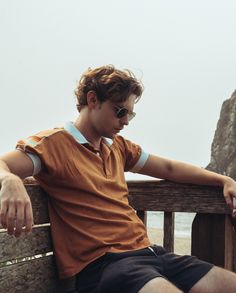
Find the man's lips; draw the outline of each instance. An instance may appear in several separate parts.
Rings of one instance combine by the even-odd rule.
[[[122,130],[124,128],[115,128],[115,131],[119,131],[118,132]]]

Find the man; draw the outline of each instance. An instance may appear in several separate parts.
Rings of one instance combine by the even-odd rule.
[[[75,91],[78,101],[77,108],[80,113],[75,122],[67,123],[64,127],[41,132],[18,142],[16,150],[1,157],[0,165],[1,195],[1,223],[10,235],[20,236],[24,224],[26,232],[30,232],[33,225],[33,218],[30,200],[20,178],[33,175],[49,195],[49,208],[55,252],[60,278],[65,280],[74,277],[77,282],[73,292],[97,292],[106,293],[127,292],[131,293],[174,292],[236,292],[236,275],[190,256],[179,256],[165,252],[161,246],[151,246],[144,226],[128,203],[128,191],[123,172],[130,171],[180,182],[223,186],[225,200],[233,211],[233,197],[236,197],[236,183],[233,179],[194,166],[145,153],[139,146],[125,139],[118,134],[135,115],[134,106],[142,94],[142,86],[130,71],[121,71],[109,65],[84,72]]]

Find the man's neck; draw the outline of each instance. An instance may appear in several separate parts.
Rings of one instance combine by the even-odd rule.
[[[92,146],[96,149],[100,149],[100,146],[102,138],[101,136],[96,135],[90,126],[90,125],[89,121],[85,121],[85,120],[83,117],[79,116],[74,123],[74,125],[81,133]]]

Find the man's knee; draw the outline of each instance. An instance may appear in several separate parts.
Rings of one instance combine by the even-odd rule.
[[[172,293],[178,293],[182,292],[172,284],[165,279],[161,277],[156,277],[158,278],[155,278],[146,283],[143,287],[138,293],[161,293],[165,292]]]
[[[223,292],[232,293],[236,292],[236,274],[232,272],[215,266],[203,277],[194,285],[190,291],[192,293],[199,293],[204,292],[215,293],[219,292],[219,293]]]

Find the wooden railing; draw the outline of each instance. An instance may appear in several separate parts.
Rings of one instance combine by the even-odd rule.
[[[186,184],[178,184],[166,181],[128,181],[130,203],[137,211],[140,218],[146,223],[147,215],[147,211],[164,211],[164,247],[170,251],[174,251],[174,212],[190,212],[197,213],[192,226],[192,237],[191,254],[195,255],[204,260],[210,261],[215,264],[234,271],[236,270],[236,263],[234,243],[235,243],[235,235],[233,227],[234,221],[231,220],[230,211],[226,205],[222,193],[222,188],[217,187],[201,186]],[[31,199],[33,207],[35,226],[31,235],[21,237],[17,239],[9,235],[3,230],[0,231],[0,292],[59,292],[56,268],[54,261],[52,243],[50,233],[50,223],[48,215],[47,202],[47,196],[36,182],[29,181],[25,181],[25,185]]]
[[[197,256],[202,259],[213,263],[217,265],[231,270],[236,271],[235,243],[235,220],[232,219],[230,210],[226,204],[223,195],[223,190],[219,187],[193,185],[191,184],[179,184],[167,181],[128,181],[130,196],[130,203],[137,211],[141,219],[146,223],[147,211],[164,211],[164,238],[163,245],[169,251],[174,251],[174,212],[185,212],[196,213],[192,226],[191,243],[191,254]]]

